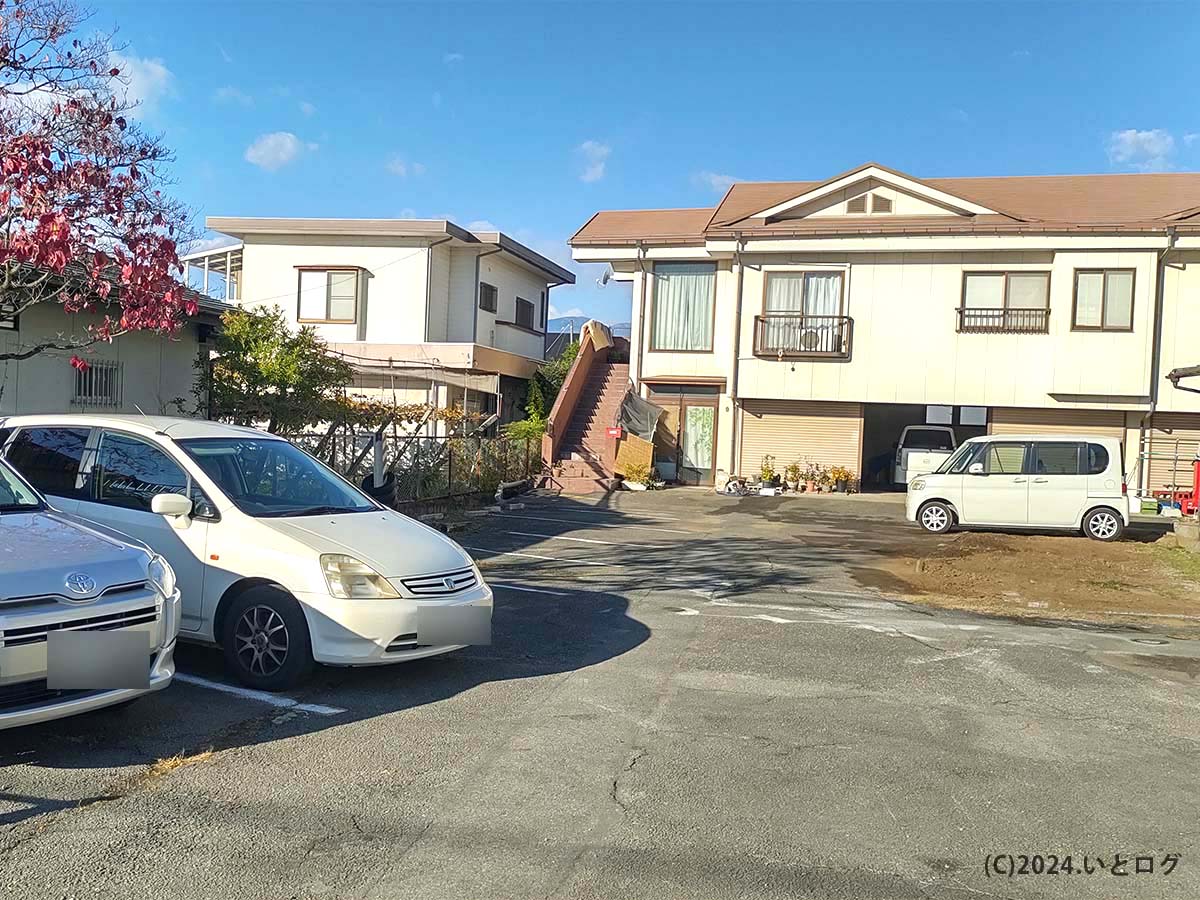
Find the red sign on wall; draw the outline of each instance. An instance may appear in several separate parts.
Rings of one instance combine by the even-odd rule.
[[[616,426],[607,428],[607,436],[620,439],[623,435],[623,429],[619,426]]]

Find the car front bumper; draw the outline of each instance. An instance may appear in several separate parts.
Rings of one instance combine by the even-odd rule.
[[[334,598],[327,594],[300,593],[296,595],[304,611],[309,628],[314,659],[322,664],[342,666],[382,665],[415,660],[460,649],[468,644],[447,644],[428,646],[419,644],[418,629],[419,610],[424,607],[439,608],[471,606],[486,608],[489,623],[493,606],[493,596],[490,588],[482,583],[459,595],[441,600],[417,600],[404,598],[349,600]]]
[[[99,709],[121,703],[169,687],[175,673],[174,652],[176,643],[173,638],[168,645],[158,650],[152,658],[148,688],[88,691],[53,692],[60,695],[54,698],[8,709],[0,708],[0,730],[22,726],[42,723]]]

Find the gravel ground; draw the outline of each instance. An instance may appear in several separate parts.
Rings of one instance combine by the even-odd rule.
[[[294,699],[343,709],[332,715],[299,712],[182,683],[129,708],[0,735],[0,874],[6,895],[25,898],[377,897],[740,898],[1200,897],[1198,645],[1162,631],[1036,625],[910,603],[861,580],[889,543],[931,552],[937,543],[900,522],[894,499],[721,498],[701,491],[677,490],[592,501],[538,498],[461,536],[497,590],[494,643],[442,659],[383,669],[323,670]],[[1075,875],[984,876],[985,858],[995,854],[1072,854]],[[181,672],[221,680],[217,653],[188,647],[180,653]],[[1117,879],[1108,871],[1116,855],[1154,857],[1159,871]],[[1180,854],[1173,873],[1162,873],[1167,854]]]

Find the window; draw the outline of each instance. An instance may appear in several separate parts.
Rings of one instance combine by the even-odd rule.
[[[862,214],[867,212],[867,195],[864,194],[847,200],[847,213],[852,214]]]
[[[1087,444],[1087,474],[1092,475],[1097,475],[1102,474],[1107,470],[1109,463],[1109,455],[1106,449],[1102,445],[1091,443]]]
[[[19,317],[15,316],[9,317],[0,317],[0,330],[18,330],[19,326]]]
[[[86,496],[79,472],[90,430],[85,428],[33,428],[21,430],[8,448],[6,458],[35,488],[48,495],[78,499]]]
[[[519,297],[516,298],[515,315],[515,324],[521,327],[534,330],[534,303]]]
[[[842,290],[842,272],[769,272],[766,276],[765,309],[767,313],[796,313],[811,317],[839,316],[841,312]]]
[[[964,274],[962,303],[959,312],[959,331],[967,333],[990,332],[1033,333],[1047,333],[1050,272],[973,272]]]
[[[539,314],[540,327],[544,330],[546,326],[547,296],[547,291],[541,291],[541,302]]]
[[[183,469],[160,449],[145,441],[131,436],[107,432],[103,434],[92,476],[96,486],[95,501],[103,504],[150,512],[152,498],[158,494],[176,493],[190,496],[189,479]]]
[[[359,270],[305,270],[299,271],[298,302],[298,321],[305,322],[353,324],[357,321]]]
[[[995,442],[987,444],[984,452],[978,461],[983,463],[985,474],[1022,474],[1026,445],[1022,443],[1007,443]]]
[[[278,517],[371,511],[379,508],[368,497],[303,451],[286,441],[237,438],[180,440],[179,445],[242,512],[255,517]]]
[[[891,213],[893,208],[892,199],[876,194],[872,194],[872,203],[871,212],[874,214]]]
[[[1120,331],[1132,331],[1134,269],[1113,269],[1108,270],[1076,270],[1073,322],[1073,330]]]
[[[1082,445],[1074,442],[1063,442],[1045,443],[1039,442],[1034,445],[1032,474],[1045,475],[1080,475],[1080,456]]]
[[[121,362],[92,360],[85,369],[75,369],[72,405],[92,407],[105,407],[120,406],[122,401],[122,366]]]
[[[703,263],[656,264],[654,271],[654,304],[651,337],[651,349],[663,351],[691,351],[708,352],[712,350],[715,283],[716,265]]]
[[[931,450],[954,450],[953,438],[950,432],[939,429],[912,429],[904,436],[904,449]]]
[[[498,292],[496,287],[490,284],[481,282],[479,286],[479,308],[493,313],[497,312],[497,304]]]

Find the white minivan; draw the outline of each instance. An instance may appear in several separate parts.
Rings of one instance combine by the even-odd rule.
[[[109,526],[148,544],[172,565],[182,593],[180,638],[221,644],[229,668],[244,684],[279,691],[302,681],[315,662],[352,666],[394,663],[445,653],[489,636],[493,596],[469,554],[443,534],[383,506],[288,441],[260,431],[201,420],[143,416],[61,415],[11,416],[0,421],[0,453],[59,510]],[[447,640],[460,620],[468,640]]]
[[[918,476],[909,483],[906,504],[906,517],[933,533],[944,533],[956,525],[990,527],[1082,530],[1089,537],[1103,541],[1118,540],[1130,520],[1123,465],[1123,446],[1121,440],[1107,436],[1046,434],[1042,435],[990,435],[967,440],[933,474]]]

